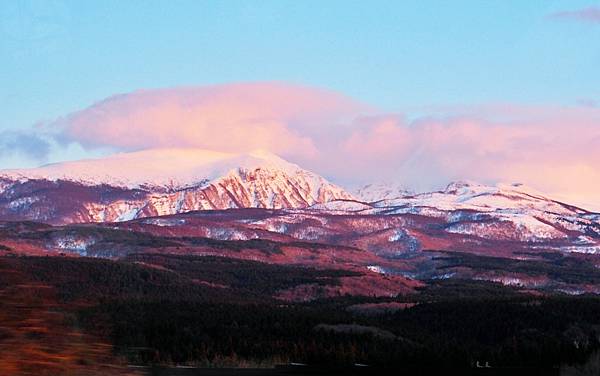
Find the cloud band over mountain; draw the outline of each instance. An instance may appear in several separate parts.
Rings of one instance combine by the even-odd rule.
[[[593,107],[527,106],[511,104],[493,104],[435,109],[424,115],[382,113],[373,107],[331,91],[281,83],[243,83],[215,86],[144,90],[114,96],[46,125],[46,130],[64,143],[77,143],[89,150],[104,148],[127,151],[162,147],[195,147],[231,152],[245,152],[259,148],[271,151],[324,175],[341,184],[353,184],[381,180],[397,182],[409,188],[420,190],[437,188],[452,180],[469,179],[485,182],[519,181],[579,204],[600,206],[600,194],[597,189],[600,179],[600,109]]]

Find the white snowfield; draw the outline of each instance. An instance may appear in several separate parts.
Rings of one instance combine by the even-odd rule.
[[[352,195],[318,175],[301,168],[265,151],[256,151],[246,154],[232,154],[196,149],[159,149],[119,154],[103,158],[53,164],[33,169],[11,170],[0,171],[0,181],[6,190],[16,183],[34,180],[55,181],[64,180],[92,187],[105,185],[130,189],[142,189],[146,192],[140,199],[115,201],[109,203],[101,202],[84,203],[87,214],[81,219],[98,222],[131,220],[141,216],[174,214],[194,210],[248,207],[277,209],[286,208],[300,208],[337,199],[355,199]],[[8,203],[27,211],[27,203],[21,200]],[[79,217],[72,220],[79,221]]]
[[[449,184],[444,190],[417,194],[407,193],[401,189],[376,184],[363,187],[356,192],[357,198],[362,202],[362,206],[338,201],[324,203],[316,206],[317,209],[325,210],[335,213],[345,208],[364,214],[398,214],[409,213],[444,219],[448,223],[447,232],[474,235],[485,238],[527,241],[543,241],[555,239],[565,239],[569,237],[569,232],[592,232],[600,237],[600,215],[547,198],[543,193],[522,184],[509,184],[501,183],[493,186],[470,182],[460,181]],[[383,199],[374,199],[379,193]]]
[[[524,210],[531,209],[560,214],[570,214],[574,212],[581,214],[588,213],[584,210],[575,210],[571,207],[545,197],[543,193],[522,184],[511,184],[501,183],[493,186],[470,182],[460,181],[449,184],[445,190],[439,191],[415,194],[403,194],[392,197],[388,196],[380,200],[364,200],[376,207],[408,206],[417,207],[428,207],[440,210],[474,210],[482,212],[491,212],[501,210]],[[362,200],[366,197],[370,198],[374,195],[370,192],[365,192],[364,188],[357,193],[357,197]]]
[[[259,168],[278,170],[290,175],[306,173],[303,169],[269,152],[258,150],[245,154],[233,154],[201,149],[171,148],[173,149],[155,149],[124,153],[119,153],[102,158],[66,162],[46,165],[38,168],[5,170],[0,171],[0,177],[23,181],[34,179],[57,180],[65,180],[77,182],[87,185],[108,185],[129,188],[152,187],[164,187],[176,189],[203,184],[226,175],[232,170],[240,168],[248,170]],[[312,178],[318,179],[316,175],[310,174]]]

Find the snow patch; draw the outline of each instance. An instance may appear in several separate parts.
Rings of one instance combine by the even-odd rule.
[[[87,250],[91,245],[95,244],[95,240],[91,238],[81,238],[73,236],[66,236],[54,240],[53,245],[54,248],[77,252],[80,256],[87,256]]]
[[[12,201],[8,204],[8,208],[14,211],[23,210],[25,210],[29,208],[34,203],[39,201],[38,197],[32,196],[34,197],[23,197]]]
[[[369,271],[380,274],[386,274],[385,270],[381,267],[377,265],[368,265],[367,268]]]

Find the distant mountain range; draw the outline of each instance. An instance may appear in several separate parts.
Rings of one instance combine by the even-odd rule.
[[[269,153],[260,151],[239,155],[192,149],[163,149],[120,154],[102,159],[62,163],[29,170],[7,170],[0,172],[0,252],[35,254],[64,254],[119,258],[135,252],[171,252],[188,254],[215,255],[284,264],[300,264],[319,268],[332,266],[364,272],[370,281],[354,285],[349,291],[392,293],[386,278],[395,278],[402,284],[412,285],[411,280],[458,278],[492,281],[524,288],[581,293],[600,293],[600,214],[554,200],[535,190],[519,184],[482,185],[472,182],[453,182],[443,190],[416,194],[387,185],[377,184],[364,187],[352,194],[315,174]],[[297,291],[301,299],[315,294]],[[201,239],[239,243],[211,243]],[[27,220],[45,224],[30,224]]]
[[[199,210],[220,210],[236,208],[303,209],[357,215],[411,214],[442,219],[450,224],[446,232],[470,234],[492,239],[534,241],[576,238],[578,243],[595,246],[594,238],[600,235],[599,225],[600,215],[548,198],[543,194],[521,184],[488,186],[470,182],[453,182],[443,191],[416,194],[388,185],[376,184],[363,187],[352,194],[317,175],[268,152],[261,151],[240,155],[193,149],[160,149],[114,155],[106,158],[53,164],[33,169],[0,171],[0,220],[30,220],[56,224],[92,222],[118,222],[148,217],[170,215]]]

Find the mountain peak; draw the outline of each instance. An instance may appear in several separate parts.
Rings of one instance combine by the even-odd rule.
[[[355,194],[357,198],[365,202],[372,202],[395,199],[414,194],[414,192],[407,189],[401,185],[388,182],[378,182],[376,183],[366,184],[356,189]]]
[[[252,169],[260,167],[278,169],[290,174],[297,173],[301,168],[265,150],[257,150],[244,154],[234,154],[202,149],[186,148],[165,148],[119,153],[101,158],[56,163],[30,169],[17,169],[0,171],[0,176],[16,180],[24,180],[39,179],[56,181],[63,180],[78,182],[87,185],[100,185],[104,184],[128,188],[149,187],[184,187],[215,179],[227,174],[231,170],[237,168]]]
[[[0,183],[3,192],[9,192],[4,203],[5,207],[0,204],[0,217],[3,211],[12,217],[47,221],[55,223],[120,221],[150,216],[175,214],[194,210],[244,208],[295,209],[339,199],[353,199],[352,195],[317,175],[264,150],[253,151],[246,154],[232,154],[199,149],[154,149],[127,153],[121,153],[102,158],[52,164],[33,169],[0,171]]]
[[[493,187],[473,181],[469,180],[460,180],[449,183],[443,191],[444,193],[455,194],[463,194],[467,192],[471,192],[477,190],[493,188]]]

